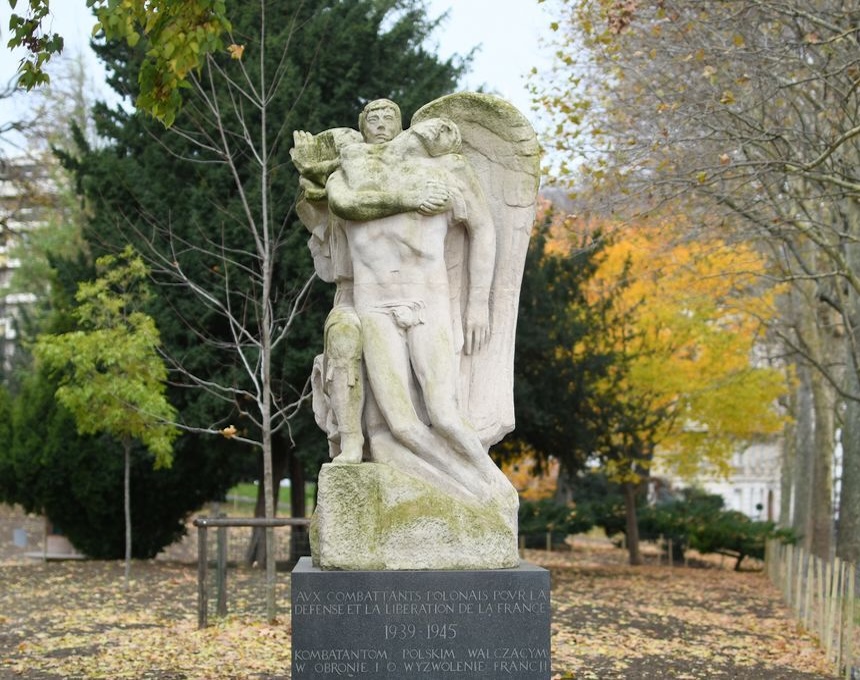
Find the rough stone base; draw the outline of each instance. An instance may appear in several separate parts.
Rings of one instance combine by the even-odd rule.
[[[302,558],[291,574],[292,680],[323,680],[327,678],[351,677],[371,680],[549,680],[551,671],[550,654],[550,572],[523,562],[517,569],[403,572],[381,571],[324,571],[312,566],[308,558]]]
[[[512,526],[507,512],[490,504],[473,504],[456,499],[419,480],[381,464],[363,463],[359,465],[323,465],[318,481],[317,500],[311,531],[311,545],[314,565],[324,569],[351,570],[439,570],[513,568],[519,565],[516,526]]]

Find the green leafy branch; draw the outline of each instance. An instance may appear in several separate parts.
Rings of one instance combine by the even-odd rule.
[[[96,14],[97,22],[93,28],[93,35],[103,32],[107,40],[125,40],[130,47],[143,44],[145,56],[138,75],[139,91],[137,106],[170,127],[182,105],[181,90],[188,87],[187,79],[192,72],[199,71],[208,56],[224,48],[222,36],[232,30],[226,16],[226,0],[191,0],[180,2],[173,0],[87,0],[87,6]],[[43,23],[50,15],[49,0],[29,0],[23,13],[12,12],[9,25],[10,38],[6,45],[11,49],[24,48],[27,53],[19,65],[18,85],[28,90],[51,81],[44,68],[53,56],[62,52],[64,45],[63,37],[57,33],[45,32]],[[17,8],[18,0],[8,0],[13,11]],[[237,46],[231,46],[230,54],[237,59]]]

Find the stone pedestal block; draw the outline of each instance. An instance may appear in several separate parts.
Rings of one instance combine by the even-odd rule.
[[[312,566],[310,558],[302,558],[293,572],[291,585],[292,623],[292,680],[324,680],[328,678],[347,677],[369,680],[550,680],[550,572],[526,563],[514,569],[474,571],[325,571]]]
[[[383,464],[363,463],[359,465],[324,465],[319,475],[317,501],[311,532],[311,546],[315,565],[324,569],[353,570],[479,569],[513,568],[519,564],[515,508],[501,508],[497,505],[473,503],[454,498],[431,485]]]

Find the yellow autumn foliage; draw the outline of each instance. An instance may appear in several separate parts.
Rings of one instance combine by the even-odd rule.
[[[529,501],[536,501],[550,498],[554,496],[557,487],[559,468],[558,460],[551,457],[544,465],[539,465],[536,456],[526,452],[502,464],[502,470],[517,491],[521,499]]]
[[[778,291],[767,283],[765,260],[749,246],[715,239],[689,238],[691,231],[683,218],[673,217],[654,225],[596,225],[612,237],[602,252],[598,268],[588,285],[587,296],[592,305],[606,305],[600,332],[591,334],[590,343],[601,343],[604,350],[616,352],[620,359],[600,385],[616,402],[663,415],[648,425],[649,432],[631,433],[619,424],[617,438],[631,437],[654,444],[661,460],[682,475],[692,476],[705,464],[727,472],[729,458],[740,444],[778,432],[784,424],[776,403],[786,387],[784,372],[764,363],[763,324],[775,314],[774,298]],[[630,481],[631,467],[623,458],[607,461],[607,471],[619,481]],[[650,453],[639,451],[638,467],[649,465]],[[585,353],[586,347],[573,347],[572,360]]]

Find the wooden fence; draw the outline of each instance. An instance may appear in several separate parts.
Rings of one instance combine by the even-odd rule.
[[[198,628],[206,628],[208,624],[208,604],[209,596],[208,571],[209,565],[207,532],[209,528],[217,529],[217,542],[215,568],[217,600],[216,609],[217,616],[227,616],[227,606],[228,528],[239,527],[300,527],[306,530],[310,525],[310,520],[305,518],[276,518],[272,519],[258,518],[229,518],[224,516],[216,518],[197,517],[193,522],[198,532]]]
[[[780,589],[787,604],[792,610],[799,624],[807,631],[817,636],[828,657],[835,665],[839,674],[847,680],[860,680],[860,604],[858,600],[858,571],[857,566],[838,559],[826,562],[797,546],[787,545],[774,540],[767,542],[765,560],[768,577]]]

